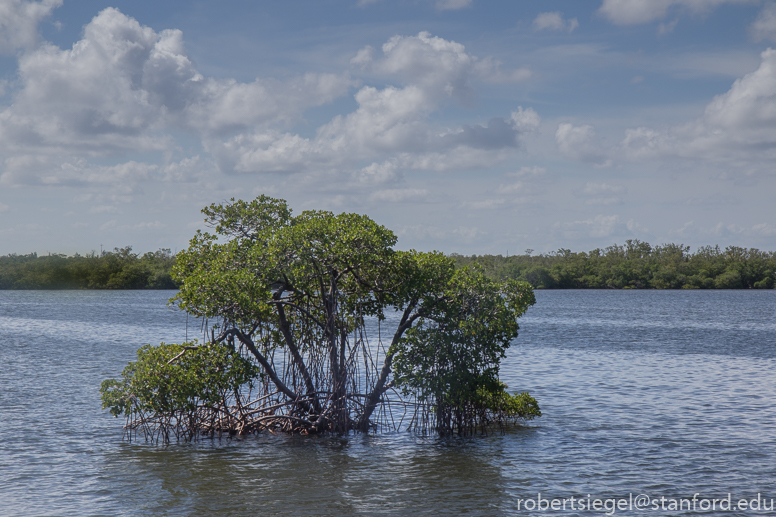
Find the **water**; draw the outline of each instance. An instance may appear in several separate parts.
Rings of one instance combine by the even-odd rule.
[[[246,515],[250,514],[377,515],[604,515],[606,510],[525,511],[525,499],[580,498],[620,498],[644,494],[658,498],[727,498],[776,497],[776,291],[538,291],[537,304],[521,321],[521,333],[503,367],[502,377],[512,389],[529,390],[539,401],[545,415],[528,426],[500,435],[465,440],[426,438],[409,433],[308,438],[273,435],[162,446],[121,442],[121,423],[100,409],[98,386],[104,378],[115,377],[143,344],[184,340],[186,316],[164,305],[173,292],[0,292],[0,515]],[[615,515],[697,515],[685,509],[681,511],[616,510]],[[747,515],[768,513],[739,510],[706,514]]]

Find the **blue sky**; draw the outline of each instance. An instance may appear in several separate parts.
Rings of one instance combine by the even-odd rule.
[[[211,203],[266,194],[288,200],[295,211],[318,209],[364,213],[398,233],[400,247],[463,253],[549,252],[564,247],[580,252],[632,239],[659,243],[714,244],[776,249],[776,55],[776,3],[769,0],[615,0],[563,1],[409,0],[164,2],[79,0],[0,0],[0,253],[79,253],[130,245],[137,251],[183,248],[203,220],[198,210]]]

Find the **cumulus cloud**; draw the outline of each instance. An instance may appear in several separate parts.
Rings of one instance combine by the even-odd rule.
[[[592,126],[588,125],[575,126],[570,123],[560,123],[555,136],[557,145],[560,151],[568,157],[580,161],[601,165],[607,165],[607,159],[599,144],[597,143],[595,130]]]
[[[665,18],[670,8],[677,8],[695,14],[709,12],[720,5],[728,3],[751,3],[753,0],[604,0],[597,12],[616,25],[631,25],[647,23]]]
[[[13,104],[0,112],[0,143],[18,162],[27,153],[39,160],[47,160],[46,154],[85,155],[168,150],[172,144],[171,129],[184,129],[204,136],[221,135],[254,127],[297,120],[307,107],[323,104],[347,92],[351,82],[347,75],[309,74],[284,81],[258,79],[252,83],[206,78],[199,74],[186,54],[181,31],[165,30],[158,33],[113,8],[102,10],[85,28],[83,38],[66,51],[48,44],[21,55],[19,62],[19,76],[23,87],[15,93]]]
[[[216,171],[216,164],[210,159],[201,157],[199,154],[195,156],[184,158],[177,162],[172,162],[165,165],[161,170],[165,180],[173,182],[192,182],[201,179],[203,175]]]
[[[0,53],[7,54],[12,54],[19,48],[33,48],[38,40],[37,27],[41,20],[49,15],[54,9],[62,4],[62,0],[42,0],[38,2],[30,2],[23,0],[0,0]]]
[[[77,159],[61,162],[46,156],[33,156],[25,155],[8,158],[5,162],[4,172],[0,176],[0,185],[36,185],[57,186],[61,185],[74,186],[89,184],[120,186],[126,193],[136,190],[138,182],[158,178],[159,165],[138,162],[133,160],[109,166],[97,165],[92,164],[83,159]]]
[[[382,47],[383,56],[375,58],[375,49],[370,46],[364,47],[351,60],[351,64],[368,69],[379,75],[402,78],[405,84],[414,84],[433,94],[446,98],[452,98],[465,104],[471,102],[474,92],[471,82],[475,80],[498,83],[523,81],[532,76],[530,70],[524,68],[502,71],[500,62],[489,57],[480,59],[466,52],[465,46],[459,43],[434,36],[427,32],[421,32],[416,36],[393,36]]]
[[[358,183],[368,185],[380,185],[398,182],[402,177],[402,175],[396,159],[379,163],[375,162],[367,166],[357,170],[353,174],[354,178]]]
[[[776,50],[769,49],[761,53],[761,62],[758,69],[737,80],[727,92],[717,96],[706,106],[703,116],[691,122],[662,130],[642,127],[627,130],[621,146],[628,157],[638,159],[666,156],[678,156],[697,159],[749,160],[757,157],[771,159],[776,151]]]
[[[383,58],[373,62],[373,69],[379,73],[400,77],[408,84],[416,85],[418,91],[430,96],[451,97],[464,102],[469,101],[473,94],[471,80],[477,59],[466,52],[464,45],[431,35],[425,31],[415,36],[408,37],[396,36],[392,37],[382,46]]]
[[[533,20],[533,26],[535,31],[548,30],[573,32],[579,25],[577,18],[565,19],[563,18],[562,13],[556,11],[554,12],[547,12],[541,13]]]
[[[341,167],[379,157],[391,161],[391,167],[444,171],[486,164],[503,159],[503,152],[519,148],[521,136],[536,131],[540,123],[540,116],[532,109],[519,107],[507,117],[494,117],[486,123],[463,125],[451,128],[434,127],[428,123],[429,116],[449,101],[468,105],[475,95],[473,82],[492,77],[497,72],[494,66],[467,53],[463,45],[422,32],[415,36],[390,38],[382,47],[382,56],[375,57],[375,51],[369,47],[359,51],[352,63],[370,70],[376,74],[399,79],[404,85],[379,88],[364,85],[354,96],[358,108],[349,114],[337,116],[318,128],[314,137],[305,138],[297,134],[271,129],[239,134],[223,142],[211,142],[211,150],[217,157],[222,168],[243,172],[273,171],[277,172],[306,170],[315,167]]]
[[[480,121],[444,126],[430,122],[431,115],[452,103],[468,107],[476,97],[476,83],[523,80],[531,74],[526,70],[503,70],[495,59],[474,57],[461,44],[422,32],[415,36],[393,36],[378,51],[366,46],[350,62],[376,77],[386,79],[393,85],[378,87],[366,84],[355,92],[356,109],[320,125],[311,136],[303,136],[292,130],[308,108],[323,105],[348,93],[355,83],[348,74],[310,73],[280,80],[259,78],[251,82],[203,77],[187,54],[181,30],[155,31],[112,7],[99,12],[84,29],[83,38],[67,50],[47,43],[19,55],[19,82],[11,103],[0,111],[0,183],[7,185],[76,185],[88,183],[120,187],[130,192],[148,179],[183,182],[197,180],[215,171],[244,173],[300,172],[349,175],[358,185],[381,185],[384,199],[407,198],[411,192],[395,190],[405,170],[417,169],[439,171],[487,166],[499,162],[521,147],[525,135],[535,132],[542,120],[533,109],[518,107],[510,113]],[[178,134],[197,137],[202,147],[183,157]],[[107,167],[108,160],[121,162]]]
[[[757,42],[765,40],[776,42],[776,2],[768,2],[763,8],[758,15],[756,19],[750,27],[750,33],[753,40]]]

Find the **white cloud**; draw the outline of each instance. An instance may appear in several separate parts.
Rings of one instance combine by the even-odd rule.
[[[7,212],[10,210],[10,207],[7,205],[3,203],[0,203],[0,213]]]
[[[399,227],[395,233],[399,237],[407,237],[407,238],[421,241],[430,239],[433,240],[440,240],[447,237],[447,232],[436,226],[420,225],[407,226]]]
[[[765,223],[761,223],[751,227],[751,233],[763,236],[771,237],[776,236],[776,225]]]
[[[101,225],[99,229],[103,231],[105,230],[114,229],[118,226],[117,220],[113,219],[106,222]]]
[[[474,91],[470,83],[478,59],[466,52],[464,45],[431,35],[425,31],[415,36],[406,37],[396,36],[389,39],[382,47],[384,57],[373,63],[373,67],[377,72],[388,75],[401,77],[405,82],[416,86],[427,95],[441,98],[450,97],[465,102],[470,101]]]
[[[168,163],[163,169],[163,173],[166,180],[174,182],[190,182],[198,180],[203,176],[207,174],[215,171],[216,167],[212,160],[203,158],[198,155],[191,157],[185,158],[177,162]]]
[[[483,231],[481,231],[478,227],[460,226],[454,229],[452,233],[462,239],[466,242],[470,242],[481,236],[487,233]]]
[[[373,192],[369,197],[370,201],[396,203],[410,201],[423,201],[428,195],[428,191],[424,189],[411,189],[386,189]]]
[[[595,130],[592,126],[588,125],[575,126],[570,123],[560,123],[555,135],[557,145],[560,151],[570,158],[581,161],[602,165],[607,165],[608,163],[606,156],[597,142]]]
[[[536,131],[541,119],[533,109],[520,107],[507,118],[495,117],[482,124],[466,124],[451,128],[432,127],[427,121],[431,113],[440,109],[449,100],[466,105],[475,97],[474,80],[493,78],[498,71],[497,66],[466,53],[463,45],[422,32],[414,37],[393,36],[382,47],[382,56],[376,58],[371,50],[361,50],[354,59],[355,63],[381,75],[401,79],[403,87],[389,86],[381,89],[365,85],[354,95],[358,108],[349,114],[337,116],[317,129],[315,137],[306,138],[294,133],[263,129],[249,133],[241,133],[223,142],[209,141],[209,150],[215,154],[222,169],[243,172],[298,171],[324,167],[343,168],[365,161],[388,160],[393,168],[417,169],[443,171],[487,164],[504,159],[505,152],[517,150],[520,136]]]
[[[750,33],[753,40],[757,42],[765,40],[768,40],[776,42],[776,3],[772,2],[768,2],[763,8],[758,15],[756,19],[750,27]]]
[[[309,107],[319,106],[346,94],[355,83],[348,74],[310,73],[280,80],[259,78],[251,82],[204,77],[187,54],[181,30],[155,31],[111,7],[100,12],[85,26],[82,39],[66,50],[48,43],[19,55],[19,71],[12,101],[0,109],[0,185],[96,186],[129,200],[153,182],[200,182],[212,186],[214,173],[303,172],[312,183],[324,185],[331,178],[347,181],[348,189],[362,193],[369,187],[372,201],[398,202],[423,199],[427,191],[403,185],[406,170],[446,171],[480,169],[504,161],[520,150],[524,136],[536,132],[542,120],[531,107],[518,107],[509,113],[464,123],[435,123],[432,115],[454,103],[466,107],[475,101],[477,83],[525,80],[531,73],[525,69],[503,69],[495,59],[474,57],[461,44],[422,32],[415,36],[393,36],[378,50],[365,46],[350,62],[389,86],[364,85],[354,92],[355,110],[336,116],[304,136],[293,129]]]
[[[364,68],[370,67],[371,71],[379,75],[402,78],[406,84],[416,85],[429,94],[441,99],[452,98],[466,105],[472,101],[475,92],[470,82],[474,79],[497,83],[523,81],[531,76],[530,70],[523,68],[504,71],[500,69],[501,63],[489,57],[481,59],[466,52],[464,45],[432,35],[427,32],[421,32],[416,36],[393,36],[382,47],[383,57],[375,58],[373,48],[369,46],[362,48],[351,60],[351,64]]]
[[[605,183],[596,183],[588,182],[585,186],[580,192],[585,195],[598,196],[604,194],[617,194],[625,192],[625,187],[618,185],[612,185]]]
[[[604,0],[598,12],[616,25],[630,25],[647,23],[665,18],[669,9],[676,8],[687,11],[693,14],[706,13],[723,4],[730,3],[752,3],[753,0]]]
[[[54,9],[62,4],[62,0],[42,0],[38,2],[30,2],[23,0],[0,0],[0,53],[13,54],[18,48],[32,48],[38,41],[37,27],[41,20],[49,15]]]
[[[548,30],[573,32],[579,25],[577,18],[567,19],[567,20],[563,18],[562,13],[556,11],[554,12],[547,12],[541,13],[533,20],[533,26],[535,31]]]
[[[770,223],[761,223],[749,226],[743,226],[739,224],[718,222],[716,225],[704,227],[697,225],[692,221],[688,221],[680,228],[669,231],[669,234],[677,238],[688,239],[693,239],[703,241],[711,238],[716,239],[724,239],[729,242],[737,238],[744,237],[750,239],[770,238],[776,236],[776,226]]]
[[[396,160],[391,160],[380,163],[375,162],[365,167],[354,172],[355,179],[358,183],[370,185],[378,185],[397,182],[402,176],[399,170],[398,164]]]
[[[374,54],[374,48],[370,46],[366,46],[358,51],[356,55],[350,60],[350,64],[357,66],[362,67],[362,68],[368,65],[372,62]]]
[[[634,234],[638,233],[642,234],[649,231],[646,227],[643,226],[633,219],[629,219],[626,224],[627,230]]]
[[[675,236],[679,238],[686,238],[697,233],[697,229],[694,221],[688,221],[683,224],[680,228],[668,231],[669,235]]]
[[[547,171],[547,169],[543,167],[535,166],[530,167],[526,166],[522,166],[519,170],[514,172],[506,173],[505,176],[514,177],[539,177],[545,175]]]
[[[592,218],[584,220],[579,220],[568,223],[556,223],[555,228],[560,229],[569,237],[573,237],[580,234],[594,238],[598,238],[609,237],[622,232],[628,228],[622,224],[618,215],[605,215],[599,214]]]
[[[0,184],[11,185],[46,185],[46,186],[95,184],[119,187],[126,192],[131,192],[136,188],[138,183],[156,177],[159,165],[130,161],[110,166],[101,166],[92,164],[83,159],[77,159],[62,162],[43,156],[24,155],[8,158],[5,162],[4,172],[0,176]]]
[[[510,116],[513,125],[517,131],[525,133],[532,133],[538,130],[541,120],[538,114],[531,108],[523,109],[521,105],[517,110],[512,112]]]
[[[19,74],[22,86],[11,105],[0,112],[0,145],[10,157],[6,160],[5,179],[14,171],[14,162],[47,162],[55,169],[63,163],[73,163],[76,157],[133,152],[164,151],[174,146],[170,130],[184,129],[209,138],[251,128],[296,121],[307,107],[320,105],[346,93],[352,82],[347,75],[308,74],[283,81],[258,79],[251,83],[206,78],[199,74],[185,52],[180,30],[166,30],[159,33],[110,7],[99,13],[84,29],[84,38],[65,51],[49,44],[21,55],[19,62]]]
[[[753,167],[769,168],[776,151],[776,50],[769,49],[761,53],[761,63],[758,69],[737,80],[727,92],[716,97],[706,106],[703,116],[691,122],[662,130],[641,127],[627,130],[621,145],[628,157],[638,159],[666,156],[678,156],[696,159],[736,160],[753,163]]]
[[[678,18],[668,23],[659,23],[657,31],[658,35],[663,35],[671,33],[675,30],[679,20]]]
[[[152,222],[143,222],[132,226],[133,229],[139,230],[143,230],[161,228],[165,226],[164,224],[157,220]]]
[[[623,204],[622,194],[626,193],[626,188],[620,185],[613,185],[606,183],[596,183],[588,182],[577,194],[585,200],[585,204],[590,205],[609,206],[607,205]]]

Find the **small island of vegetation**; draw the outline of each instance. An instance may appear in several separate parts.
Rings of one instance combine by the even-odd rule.
[[[518,332],[517,320],[535,301],[531,286],[524,282],[491,280],[477,265],[456,268],[453,259],[437,252],[396,251],[396,236],[364,215],[306,211],[295,217],[284,201],[262,196],[251,202],[237,201],[205,207],[206,223],[214,232],[197,232],[187,249],[177,254],[172,274],[181,287],[172,302],[204,322],[203,341],[142,347],[118,379],[105,380],[101,387],[103,406],[117,416],[126,414],[128,434],[139,433],[152,440],[191,439],[203,434],[244,434],[264,431],[306,434],[364,432],[385,428],[469,434],[542,415],[535,399],[527,393],[510,393],[498,377],[500,363]]]

